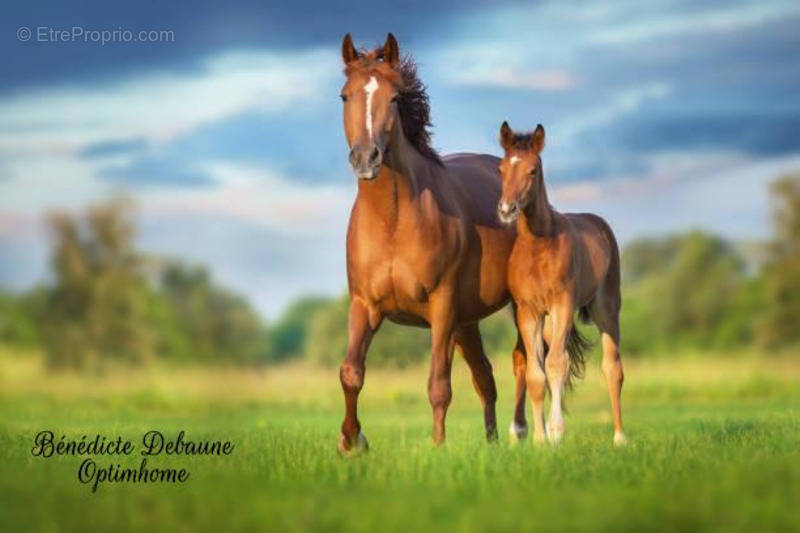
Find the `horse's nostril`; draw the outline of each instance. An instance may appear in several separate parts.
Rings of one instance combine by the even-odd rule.
[[[378,148],[376,147],[375,146],[370,154],[369,161],[371,163],[375,163],[378,159],[380,156],[380,152]]]
[[[498,214],[503,218],[510,217],[516,214],[518,207],[516,203],[507,203],[503,202],[498,205]]]

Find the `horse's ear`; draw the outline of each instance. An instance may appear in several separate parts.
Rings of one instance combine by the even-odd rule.
[[[353,44],[351,35],[348,33],[343,37],[342,48],[342,57],[345,64],[346,65],[358,58],[358,54]]]
[[[384,45],[383,52],[383,58],[384,62],[388,64],[393,68],[399,59],[399,49],[397,41],[391,32],[387,34],[386,41]]]
[[[531,141],[531,148],[537,152],[541,152],[544,147],[545,143],[545,132],[544,127],[540,124],[538,124],[532,136]]]
[[[501,126],[500,131],[500,144],[503,149],[506,150],[510,149],[513,146],[514,134],[507,121],[504,121]]]

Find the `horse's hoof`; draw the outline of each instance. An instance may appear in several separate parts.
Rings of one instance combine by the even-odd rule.
[[[512,445],[516,444],[523,440],[527,437],[528,430],[527,425],[518,424],[517,422],[512,420],[512,421],[509,427],[509,435],[510,441]]]
[[[488,443],[493,443],[497,442],[498,438],[498,434],[496,426],[491,428],[486,431],[486,438]]]
[[[347,457],[352,457],[368,451],[369,447],[367,439],[360,431],[358,435],[352,442],[347,436],[342,433],[339,440],[338,449],[340,454]]]
[[[615,446],[619,447],[623,447],[627,445],[628,441],[627,437],[623,432],[619,431],[614,433],[613,442]]]

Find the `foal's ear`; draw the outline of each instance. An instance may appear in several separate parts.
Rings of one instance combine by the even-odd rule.
[[[544,148],[545,142],[545,131],[542,125],[538,124],[531,138],[531,147],[534,151],[539,152]]]
[[[358,58],[358,54],[353,44],[351,35],[348,33],[343,37],[342,48],[342,57],[345,64],[346,65]]]
[[[394,67],[399,59],[399,49],[397,41],[394,36],[391,32],[388,32],[386,40],[383,49],[383,59],[389,66]]]
[[[514,134],[507,121],[504,121],[501,126],[500,131],[500,144],[503,149],[506,150],[510,149],[513,145],[514,138]]]

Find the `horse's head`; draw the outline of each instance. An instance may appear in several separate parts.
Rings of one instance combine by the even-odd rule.
[[[539,123],[533,133],[516,134],[505,121],[500,128],[500,143],[505,152],[500,168],[502,179],[502,193],[498,208],[498,215],[501,221],[507,224],[514,222],[522,211],[531,201],[542,179],[542,168],[540,154],[545,144],[545,132],[543,126]]]
[[[355,174],[360,179],[374,179],[378,175],[393,128],[400,120],[398,114],[398,98],[403,79],[397,68],[400,59],[397,41],[390,32],[383,46],[370,52],[356,51],[349,33],[343,38],[342,51],[346,80],[341,92],[345,133],[350,150],[349,160]]]

